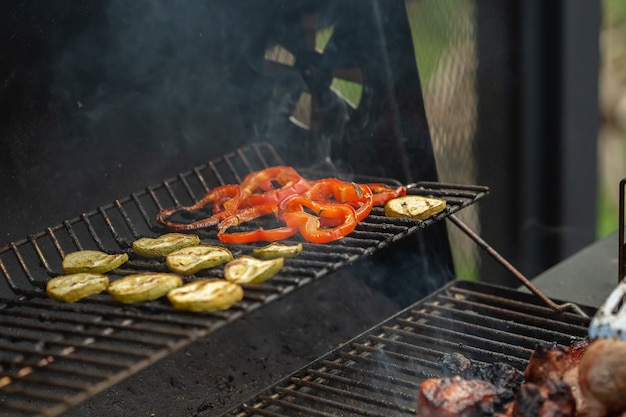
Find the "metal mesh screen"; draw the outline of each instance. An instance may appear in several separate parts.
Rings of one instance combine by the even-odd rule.
[[[477,109],[478,97],[475,85],[477,58],[475,7],[474,1],[457,1],[453,0],[435,1],[407,0],[406,5],[414,42],[415,54],[422,83],[425,107],[431,133],[440,181],[464,184],[476,184],[476,160],[474,156],[474,137],[477,126],[478,113]],[[461,277],[474,277],[477,273],[479,259],[476,245],[461,236],[462,232],[452,229],[449,233],[457,274]],[[459,217],[476,231],[480,231],[477,206],[463,212]]]

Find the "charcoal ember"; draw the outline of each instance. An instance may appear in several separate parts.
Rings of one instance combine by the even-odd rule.
[[[464,376],[467,372],[472,372],[473,364],[471,360],[462,354],[458,353],[446,353],[441,357],[440,363],[442,371],[445,376],[450,376],[459,375]]]
[[[506,363],[498,362],[488,364],[472,360],[459,353],[448,353],[443,355],[440,362],[441,368],[443,375],[449,377],[458,375],[466,379],[476,379],[489,382],[499,388],[514,391],[516,391],[524,381],[524,374],[516,368]]]
[[[550,380],[540,385],[533,383],[526,383],[521,386],[517,394],[514,408],[512,413],[512,417],[563,417],[576,416],[576,402],[569,385],[561,381]]]

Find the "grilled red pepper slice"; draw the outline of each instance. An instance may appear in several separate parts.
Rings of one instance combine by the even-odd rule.
[[[272,229],[267,229],[259,228],[251,231],[228,233],[225,232],[230,227],[242,224],[258,218],[265,215],[276,214],[278,208],[276,204],[271,203],[267,203],[241,209],[234,214],[226,218],[219,223],[217,235],[218,239],[223,243],[239,244],[260,241],[267,241],[271,242],[286,239],[292,236],[299,230],[295,227],[285,226]]]
[[[394,198],[398,197],[402,195],[406,195],[406,187],[402,186],[394,187],[390,185],[382,183],[369,183],[367,185],[373,193],[373,206],[382,206],[388,201]]]
[[[208,192],[197,202],[190,206],[170,208],[161,210],[156,216],[156,220],[172,230],[182,231],[187,230],[195,230],[217,225],[222,220],[236,213],[242,201],[242,191],[240,185],[231,184],[216,187]],[[172,215],[181,212],[195,212],[212,203],[213,205],[212,214],[210,217],[202,219],[189,223],[179,223],[169,220]]]
[[[298,195],[295,195],[286,199],[281,203],[279,211],[279,217],[290,227],[297,228],[302,236],[308,241],[314,243],[326,243],[338,240],[352,232],[355,228],[357,223],[355,211],[353,207],[347,204],[335,203],[324,203],[313,201],[309,199]],[[324,227],[322,223],[331,224],[333,227]],[[305,208],[311,210],[314,214],[309,213]]]
[[[373,204],[373,193],[367,185],[350,182],[346,182],[335,178],[327,178],[313,182],[310,188],[304,195],[313,201],[331,203],[335,202],[349,204],[354,208],[357,222],[363,221],[371,211]],[[327,226],[332,225],[332,219],[321,219],[322,225]]]
[[[295,169],[285,166],[276,166],[251,173],[244,179],[241,185],[243,197],[247,204],[253,206],[268,203],[273,203],[277,204],[290,195],[303,193],[310,188],[309,181],[301,177]]]

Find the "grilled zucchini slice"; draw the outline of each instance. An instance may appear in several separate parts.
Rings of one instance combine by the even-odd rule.
[[[62,261],[62,269],[65,274],[86,273],[86,272],[103,274],[117,268],[129,260],[127,253],[113,254],[109,254],[95,250],[81,250],[67,254]]]
[[[201,270],[211,268],[227,262],[233,259],[232,253],[227,249],[220,246],[201,245],[197,246],[191,246],[174,251],[166,256],[166,263],[169,269],[173,272],[185,275],[191,275]]]
[[[199,244],[200,240],[199,236],[194,234],[174,233],[169,233],[153,238],[146,237],[138,239],[132,243],[133,252],[144,257],[162,257],[172,252],[185,247],[194,246]]]
[[[260,284],[273,276],[282,269],[284,262],[284,258],[278,258],[266,260],[262,260],[247,256],[242,256],[226,264],[224,268],[224,276],[228,281],[240,284]]]
[[[277,242],[273,242],[268,245],[258,248],[253,249],[252,254],[255,257],[261,259],[289,258],[294,258],[302,252],[303,247],[302,242],[294,245],[287,245]]]
[[[182,282],[181,277],[175,274],[169,273],[146,272],[128,275],[110,283],[108,287],[108,292],[112,298],[119,302],[127,304],[146,301],[154,300],[165,295],[171,290],[181,286]]]
[[[207,311],[226,310],[243,298],[243,290],[241,286],[222,279],[211,278],[195,281],[178,288],[172,290],[166,295],[170,302],[175,308],[190,311]]]
[[[106,289],[109,284],[109,278],[103,274],[95,273],[77,273],[75,274],[63,275],[50,279],[46,286],[46,293],[52,298],[67,303],[72,303],[89,296],[100,293]]]
[[[415,219],[420,220],[425,220],[434,215],[444,210],[446,206],[446,200],[437,198],[414,195],[405,195],[389,200],[384,207],[385,213],[387,217],[398,217]]]

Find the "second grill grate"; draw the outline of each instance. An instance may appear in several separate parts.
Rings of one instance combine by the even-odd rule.
[[[528,294],[487,284],[464,281],[454,281],[435,293],[333,351],[228,413],[229,417],[278,416],[416,416],[418,387],[425,378],[441,376],[439,360],[444,353],[460,353],[474,361],[486,363],[503,362],[523,371],[533,350],[540,344],[569,346],[573,340],[586,338],[589,319],[573,313],[560,313],[541,305],[541,301]],[[592,309],[586,308],[588,314],[593,314]]]

